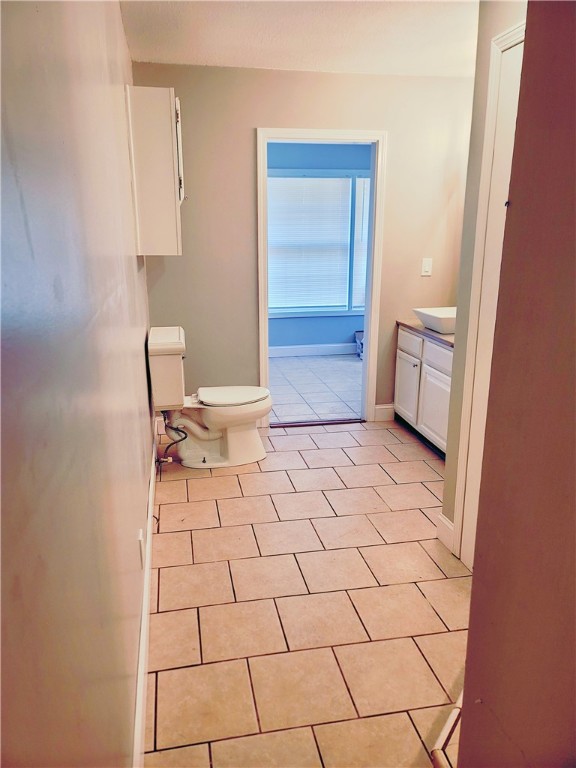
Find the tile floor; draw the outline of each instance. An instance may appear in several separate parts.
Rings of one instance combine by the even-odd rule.
[[[441,505],[443,462],[398,423],[384,422],[269,429],[263,432],[268,454],[262,462],[233,468],[193,470],[174,463],[162,465],[156,495],[158,528],[153,540],[146,767],[310,768],[430,766],[429,753],[462,686],[471,577],[466,568],[437,541],[434,521]]]
[[[332,356],[310,356],[269,358],[270,388],[274,405],[270,417],[271,423],[337,420],[359,418],[361,413],[362,362],[357,355],[336,355]]]

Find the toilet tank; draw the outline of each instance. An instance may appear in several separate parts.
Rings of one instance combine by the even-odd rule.
[[[180,410],[184,404],[184,383],[183,360],[185,349],[185,341],[184,330],[176,325],[169,327],[151,327],[148,339],[148,350],[153,402],[156,411],[171,410]]]

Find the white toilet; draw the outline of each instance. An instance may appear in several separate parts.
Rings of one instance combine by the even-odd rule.
[[[155,410],[165,413],[167,435],[174,440],[180,440],[185,432],[186,438],[177,443],[176,448],[181,463],[186,467],[201,468],[232,466],[250,463],[263,459],[266,453],[257,428],[258,420],[268,415],[272,407],[272,400],[268,389],[256,386],[200,387],[196,395],[184,396],[183,358],[185,350],[184,330],[180,327],[154,327],[149,330],[148,351],[153,399]]]

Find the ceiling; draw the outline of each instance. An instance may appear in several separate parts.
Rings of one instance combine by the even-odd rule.
[[[475,66],[478,0],[357,0],[323,0],[312,2],[305,0],[125,0],[121,5],[123,20],[132,61],[174,64],[348,73],[450,77],[473,77]]]

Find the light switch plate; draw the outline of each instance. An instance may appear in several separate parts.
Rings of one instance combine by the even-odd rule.
[[[430,276],[432,273],[432,266],[433,262],[432,258],[423,258],[422,261],[421,276]]]

